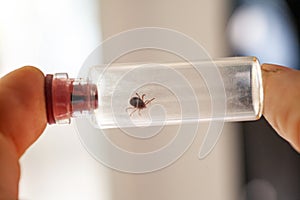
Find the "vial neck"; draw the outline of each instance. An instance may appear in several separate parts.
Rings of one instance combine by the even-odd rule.
[[[61,124],[70,123],[72,117],[79,117],[90,114],[98,107],[98,99],[97,86],[88,82],[87,80],[81,79],[77,79],[69,78],[67,73],[58,73],[53,75],[46,75],[45,80],[45,94],[47,114],[48,124],[55,124],[53,123]]]

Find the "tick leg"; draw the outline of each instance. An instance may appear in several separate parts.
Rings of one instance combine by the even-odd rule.
[[[155,99],[156,98],[151,98],[153,99],[147,100],[145,101],[145,105],[149,104],[149,103]]]
[[[136,96],[141,99],[140,95],[137,93],[136,92]]]
[[[143,102],[144,100],[144,98],[146,94],[143,94],[141,99],[142,99]]]
[[[130,118],[133,114],[133,113],[137,111],[138,109],[135,108],[130,114]]]
[[[127,111],[131,109],[135,109],[135,107],[127,107],[125,111],[127,112]]]

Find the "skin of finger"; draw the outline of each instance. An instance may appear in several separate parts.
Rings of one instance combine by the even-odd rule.
[[[37,139],[44,129],[46,125],[46,117],[44,93],[44,77],[40,70],[33,67],[24,67],[12,72],[0,79],[0,164],[0,199],[18,199],[18,183],[20,175],[20,168],[18,159],[32,143]]]
[[[36,68],[27,66],[14,71],[0,79],[0,132],[13,141],[15,145],[18,156],[19,158],[31,144],[38,138],[45,128],[47,120],[46,116],[44,90],[44,76],[42,72]]]
[[[264,90],[264,106],[263,115],[280,136],[287,140],[299,153],[300,151],[300,85],[300,72],[292,69],[280,66],[267,64],[262,64],[262,71]]]
[[[0,134],[0,164],[1,162],[0,171],[0,199],[5,199],[9,200],[18,199],[18,183],[20,176],[20,169],[18,161],[18,156],[16,152],[15,146],[11,140],[4,136],[4,135],[1,131]]]

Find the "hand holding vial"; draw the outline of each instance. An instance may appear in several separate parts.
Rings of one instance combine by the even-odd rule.
[[[45,129],[47,122],[47,117],[45,99],[44,82],[45,78],[41,71],[33,67],[24,67],[8,74],[0,79],[0,173],[0,199],[18,199],[18,185],[20,174],[20,169],[18,160],[30,145],[35,142]],[[263,114],[273,128],[300,153],[300,106],[299,102],[300,98],[300,71],[274,65],[264,64],[262,70],[264,93],[264,105]]]

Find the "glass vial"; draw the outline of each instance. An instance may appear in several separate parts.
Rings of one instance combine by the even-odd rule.
[[[186,122],[194,122],[212,120],[239,121],[255,120],[261,117],[263,104],[263,93],[261,71],[259,61],[254,57],[234,57],[211,61],[168,63],[159,64],[155,63],[145,64],[118,64],[95,66],[91,66],[86,79],[69,79],[66,74],[46,75],[46,93],[48,116],[48,123],[70,123],[70,117],[87,116],[92,124],[97,128],[109,128],[175,124]],[[209,71],[210,67],[217,68],[216,73],[205,77],[207,73],[200,73]],[[212,95],[211,89],[222,92]],[[223,104],[225,109],[221,109]],[[220,78],[221,82],[216,81]]]

